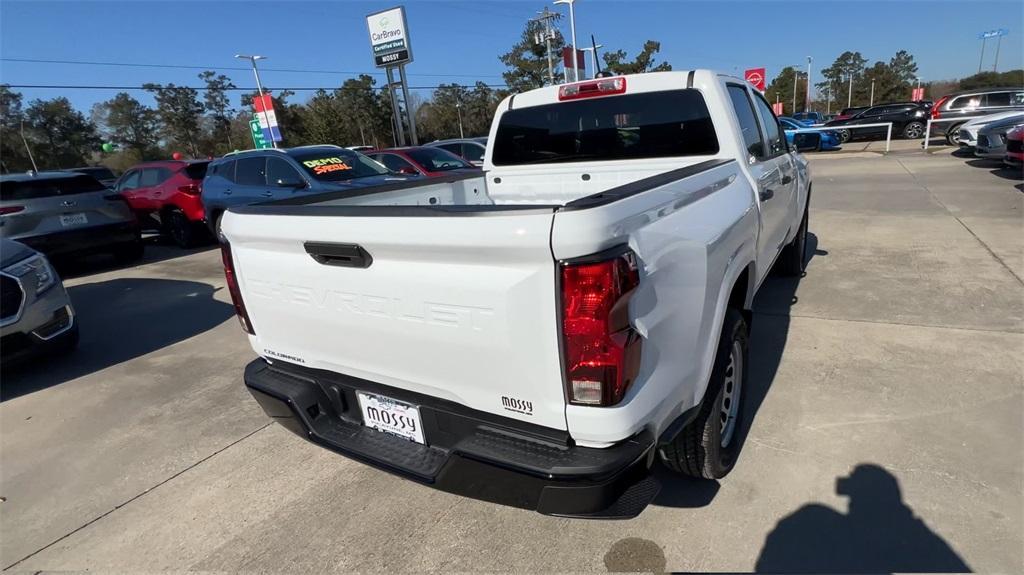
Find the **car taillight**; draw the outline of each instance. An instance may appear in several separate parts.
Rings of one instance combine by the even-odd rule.
[[[932,120],[940,119],[941,114],[940,109],[946,100],[948,100],[949,96],[942,96],[932,107],[930,112]]]
[[[626,90],[626,79],[623,77],[615,77],[611,78],[605,78],[560,86],[558,97],[560,101],[618,94],[623,94]]]
[[[234,308],[242,328],[246,332],[254,335],[254,330],[246,310],[244,302],[242,298],[234,267],[230,244],[226,241],[221,243],[222,258],[226,280]]]
[[[636,376],[639,369],[642,339],[630,326],[628,304],[632,294],[640,282],[635,253],[627,251],[603,261],[561,264],[561,283],[563,348],[567,390],[570,403],[579,405],[608,406],[619,403]]]
[[[201,195],[201,189],[200,185],[192,183],[194,184],[189,184],[178,187],[178,191],[185,194],[190,195],[196,196]]]
[[[15,213],[23,211],[26,208],[23,206],[5,206],[0,208],[0,215],[6,215]]]

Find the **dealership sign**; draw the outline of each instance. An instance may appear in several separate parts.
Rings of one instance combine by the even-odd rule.
[[[282,139],[275,112],[273,108],[273,102],[270,94],[264,94],[260,96],[253,97],[254,115],[259,124],[264,140],[267,142],[271,141],[278,142],[282,141]]]
[[[753,85],[758,91],[765,92],[765,77],[766,69],[764,68],[746,69],[744,76],[746,81]]]
[[[366,16],[374,61],[377,67],[389,67],[411,62],[413,58],[410,45],[404,7],[398,7]]]

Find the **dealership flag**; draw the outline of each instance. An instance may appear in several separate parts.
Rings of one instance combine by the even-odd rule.
[[[744,75],[745,79],[757,89],[763,93],[765,90],[765,77],[766,69],[764,68],[747,69]]]
[[[272,98],[270,94],[264,94],[253,99],[253,103],[255,114],[259,122],[265,141],[270,141],[272,137],[274,142],[279,142],[282,140],[274,109],[273,108]]]
[[[572,69],[573,65],[572,60],[572,53],[573,51],[571,47],[565,46],[567,47],[563,47],[563,64],[566,69]],[[577,68],[580,70],[585,70],[585,62],[583,50],[576,50],[577,62]]]

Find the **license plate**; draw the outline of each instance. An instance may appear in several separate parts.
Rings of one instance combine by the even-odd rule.
[[[87,223],[87,218],[85,213],[75,213],[71,214],[65,214],[60,216],[60,221],[63,226],[69,226],[85,224]]]
[[[358,399],[363,417],[364,425],[371,428],[398,436],[421,444],[425,444],[421,421],[418,407],[391,399],[387,397],[361,392],[357,392]]]

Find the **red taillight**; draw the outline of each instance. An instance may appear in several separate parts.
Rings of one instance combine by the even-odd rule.
[[[254,330],[246,310],[241,294],[234,267],[230,244],[222,241],[221,246],[222,258],[226,280],[235,311],[243,330],[248,333],[254,335]]]
[[[561,273],[562,323],[566,378],[569,400],[572,404],[603,406],[618,404],[635,378],[639,367],[641,339],[630,325],[628,305],[630,297],[639,283],[639,275],[634,252],[628,251],[613,258],[596,262],[562,264]]]
[[[201,195],[201,188],[199,184],[189,184],[178,187],[178,191],[185,194],[195,196]]]
[[[5,206],[0,208],[0,215],[6,215],[15,213],[23,211],[26,208],[23,206]]]
[[[560,86],[558,96],[560,101],[626,93],[626,79],[623,77],[614,77],[612,78],[603,78],[590,81],[564,85]]]
[[[935,103],[931,109],[931,117],[933,120],[940,119],[941,115],[940,109],[944,102],[949,99],[949,96],[943,96]]]

